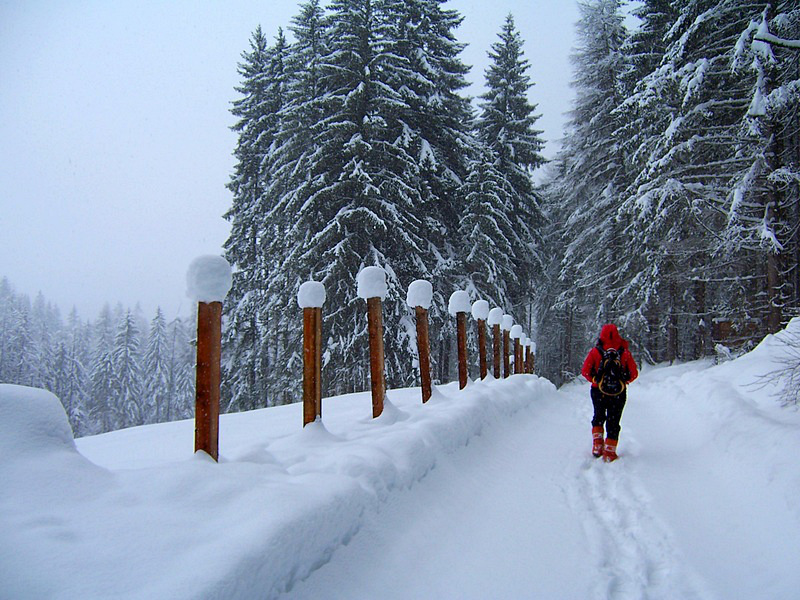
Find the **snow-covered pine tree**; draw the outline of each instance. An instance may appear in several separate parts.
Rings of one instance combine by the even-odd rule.
[[[393,74],[407,65],[402,57],[387,51],[392,27],[380,11],[380,3],[369,0],[336,0],[330,6],[328,53],[322,62],[320,82],[324,89],[323,116],[317,135],[319,150],[308,164],[308,185],[295,194],[289,209],[296,221],[290,237],[298,249],[291,263],[299,269],[286,285],[294,291],[302,280],[311,278],[325,283],[331,305],[326,307],[326,359],[323,369],[324,385],[339,393],[368,387],[368,364],[366,357],[366,314],[364,303],[354,295],[355,277],[362,267],[377,264],[387,269],[390,294],[385,303],[387,380],[391,386],[410,382],[412,375],[409,347],[410,331],[397,325],[406,314],[404,285],[416,278],[429,277],[435,259],[422,234],[422,224],[416,208],[421,204],[418,162],[397,140],[402,132],[401,117],[409,110],[393,86]]]
[[[226,244],[226,257],[234,267],[233,286],[225,304],[226,328],[224,344],[224,410],[241,410],[263,406],[267,403],[266,377],[269,371],[268,356],[270,340],[265,331],[266,277],[285,258],[279,245],[285,238],[277,232],[267,218],[277,201],[268,184],[272,178],[271,157],[281,129],[280,113],[285,102],[286,75],[285,64],[288,45],[281,30],[273,47],[269,47],[259,26],[252,35],[250,52],[245,52],[238,70],[244,80],[237,90],[243,96],[234,103],[232,113],[239,119],[233,129],[240,134],[235,154],[237,161],[234,174],[228,186],[234,194],[232,209],[225,215],[231,222],[231,234]],[[267,245],[271,251],[265,252]]]
[[[594,0],[579,4],[581,17],[576,26],[577,40],[573,57],[576,96],[555,170],[557,175],[549,187],[547,214],[553,225],[549,235],[549,255],[558,264],[547,267],[556,302],[538,314],[538,331],[547,339],[561,338],[572,341],[557,348],[544,347],[539,350],[546,354],[555,350],[561,355],[543,357],[545,363],[556,366],[559,377],[577,372],[583,354],[575,348],[582,348],[597,335],[599,321],[620,316],[615,301],[624,277],[628,240],[623,236],[624,224],[618,220],[619,188],[624,180],[623,155],[614,134],[620,124],[615,109],[622,100],[621,79],[627,68],[621,50],[626,36],[618,0]],[[559,324],[559,332],[544,333],[555,323]],[[552,317],[546,322],[541,319],[546,312]]]
[[[166,421],[166,409],[169,399],[168,343],[166,322],[160,306],[151,322],[142,361],[143,371],[143,391],[144,419],[146,423],[154,423]]]
[[[195,394],[194,369],[196,356],[189,329],[181,319],[177,318],[167,325],[166,368],[166,392],[164,400],[163,421],[171,421],[188,418],[194,415],[195,403]]]
[[[86,420],[87,401],[88,393],[87,389],[88,377],[86,370],[87,348],[89,342],[86,329],[74,307],[68,318],[67,327],[57,345],[55,355],[56,375],[54,392],[62,402],[73,430],[74,435],[78,437],[86,434],[89,430]]]
[[[420,221],[420,235],[435,261],[428,266],[434,285],[434,301],[429,312],[430,337],[434,353],[432,367],[435,379],[448,380],[450,342],[455,334],[452,319],[445,311],[450,292],[463,287],[466,274],[462,260],[462,249],[456,237],[464,207],[464,183],[469,172],[469,162],[476,153],[474,136],[470,134],[473,119],[471,103],[459,93],[468,85],[465,77],[469,70],[459,56],[465,45],[456,40],[455,31],[463,20],[457,11],[444,8],[443,0],[381,0],[377,5],[385,25],[385,51],[397,57],[395,69],[390,73],[389,83],[402,100],[396,123],[396,141],[417,163],[420,203],[413,208]],[[414,328],[408,311],[403,320],[403,328]]]
[[[529,93],[533,85],[528,74],[530,65],[523,53],[523,40],[515,25],[513,16],[509,14],[489,53],[491,62],[485,73],[487,90],[481,97],[481,112],[476,124],[478,139],[490,149],[495,161],[494,167],[507,183],[507,207],[495,207],[505,211],[505,216],[512,224],[513,235],[506,234],[506,242],[510,247],[510,258],[514,272],[498,274],[508,281],[506,289],[512,306],[519,306],[518,311],[532,301],[532,291],[540,280],[544,266],[543,241],[544,220],[540,205],[541,198],[535,190],[531,175],[533,170],[545,162],[540,153],[544,145],[540,131],[534,128],[540,115],[535,114],[536,106],[529,101]],[[485,168],[480,162],[474,162],[472,167]],[[465,243],[471,244],[471,240],[464,238]]]
[[[142,376],[140,350],[141,343],[139,328],[133,315],[129,309],[118,323],[112,354],[113,380],[111,386],[111,408],[113,412],[113,417],[117,424],[115,428],[121,428],[145,424],[146,408],[143,401],[142,386]]]
[[[93,336],[94,340],[90,371],[90,391],[88,411],[91,434],[108,432],[118,428],[117,422],[113,413],[114,409],[111,403],[114,374],[113,361],[112,357],[114,344],[113,319],[109,306],[105,305],[94,325]]]

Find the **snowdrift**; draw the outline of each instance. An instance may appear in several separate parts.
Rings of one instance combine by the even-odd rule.
[[[46,391],[0,385],[0,437],[4,453],[0,471],[4,491],[0,497],[0,598],[105,598],[273,598],[321,565],[357,532],[366,514],[375,513],[393,490],[409,488],[436,466],[438,456],[464,446],[487,425],[503,420],[529,404],[558,393],[549,381],[523,374],[506,380],[471,383],[463,392],[450,385],[439,389],[428,403],[422,406],[418,389],[390,391],[384,415],[375,420],[367,417],[371,404],[368,394],[356,394],[324,400],[324,419],[301,429],[300,404],[221,417],[219,465],[201,454],[192,457],[193,425],[191,421],[136,428],[79,440],[79,454],[58,400]]]

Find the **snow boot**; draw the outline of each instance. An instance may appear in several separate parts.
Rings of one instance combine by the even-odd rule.
[[[596,426],[592,428],[592,439],[593,437],[592,453],[595,458],[599,458],[603,455],[604,445],[604,431],[602,426]]]
[[[612,462],[618,458],[616,451],[618,442],[618,440],[607,438],[605,441],[605,446],[603,454],[603,460],[606,462]]]

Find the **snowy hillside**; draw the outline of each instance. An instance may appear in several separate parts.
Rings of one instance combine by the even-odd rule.
[[[800,583],[796,552],[800,544],[800,411],[780,408],[770,387],[753,385],[774,367],[782,346],[770,337],[750,354],[717,367],[708,362],[646,368],[630,389],[620,442],[621,460],[608,465],[590,458],[588,384],[574,383],[559,390],[537,376],[516,375],[507,380],[472,383],[464,392],[444,385],[427,405],[420,404],[418,389],[391,391],[385,415],[373,422],[368,393],[325,399],[321,422],[302,429],[300,404],[221,417],[220,465],[192,454],[193,421],[140,427],[73,441],[61,405],[48,392],[0,385],[0,482],[0,598],[518,598],[796,598]]]

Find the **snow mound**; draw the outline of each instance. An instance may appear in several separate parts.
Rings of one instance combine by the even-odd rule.
[[[369,266],[361,270],[357,276],[357,294],[359,298],[367,299],[376,297],[384,300],[388,292],[385,269],[377,266]]]
[[[62,405],[56,396],[45,390],[9,384],[0,384],[0,455],[5,460],[11,460],[19,456],[29,457],[53,451],[75,450],[72,431]]]
[[[510,333],[510,339],[521,339],[523,335],[522,326],[518,324],[511,326]]]
[[[490,312],[489,307],[488,301],[484,300],[478,300],[472,304],[472,315],[475,320],[486,320]]]
[[[504,314],[502,317],[500,324],[502,329],[507,331],[511,329],[514,323],[512,315]]]
[[[487,323],[489,326],[500,325],[502,321],[503,316],[503,312],[501,308],[496,307],[490,310],[488,314]]]
[[[425,280],[414,280],[409,286],[407,294],[407,302],[408,306],[414,308],[418,306],[426,310],[429,309],[432,301],[433,289],[431,283]]]
[[[299,287],[297,298],[298,304],[301,308],[321,308],[326,300],[326,291],[323,284],[315,281],[307,281]]]
[[[232,279],[231,266],[222,256],[207,255],[198,257],[192,261],[187,272],[187,296],[197,302],[223,302],[231,287]]]
[[[449,315],[456,316],[458,312],[469,313],[471,308],[468,292],[460,290],[452,293],[449,300],[448,307]]]

